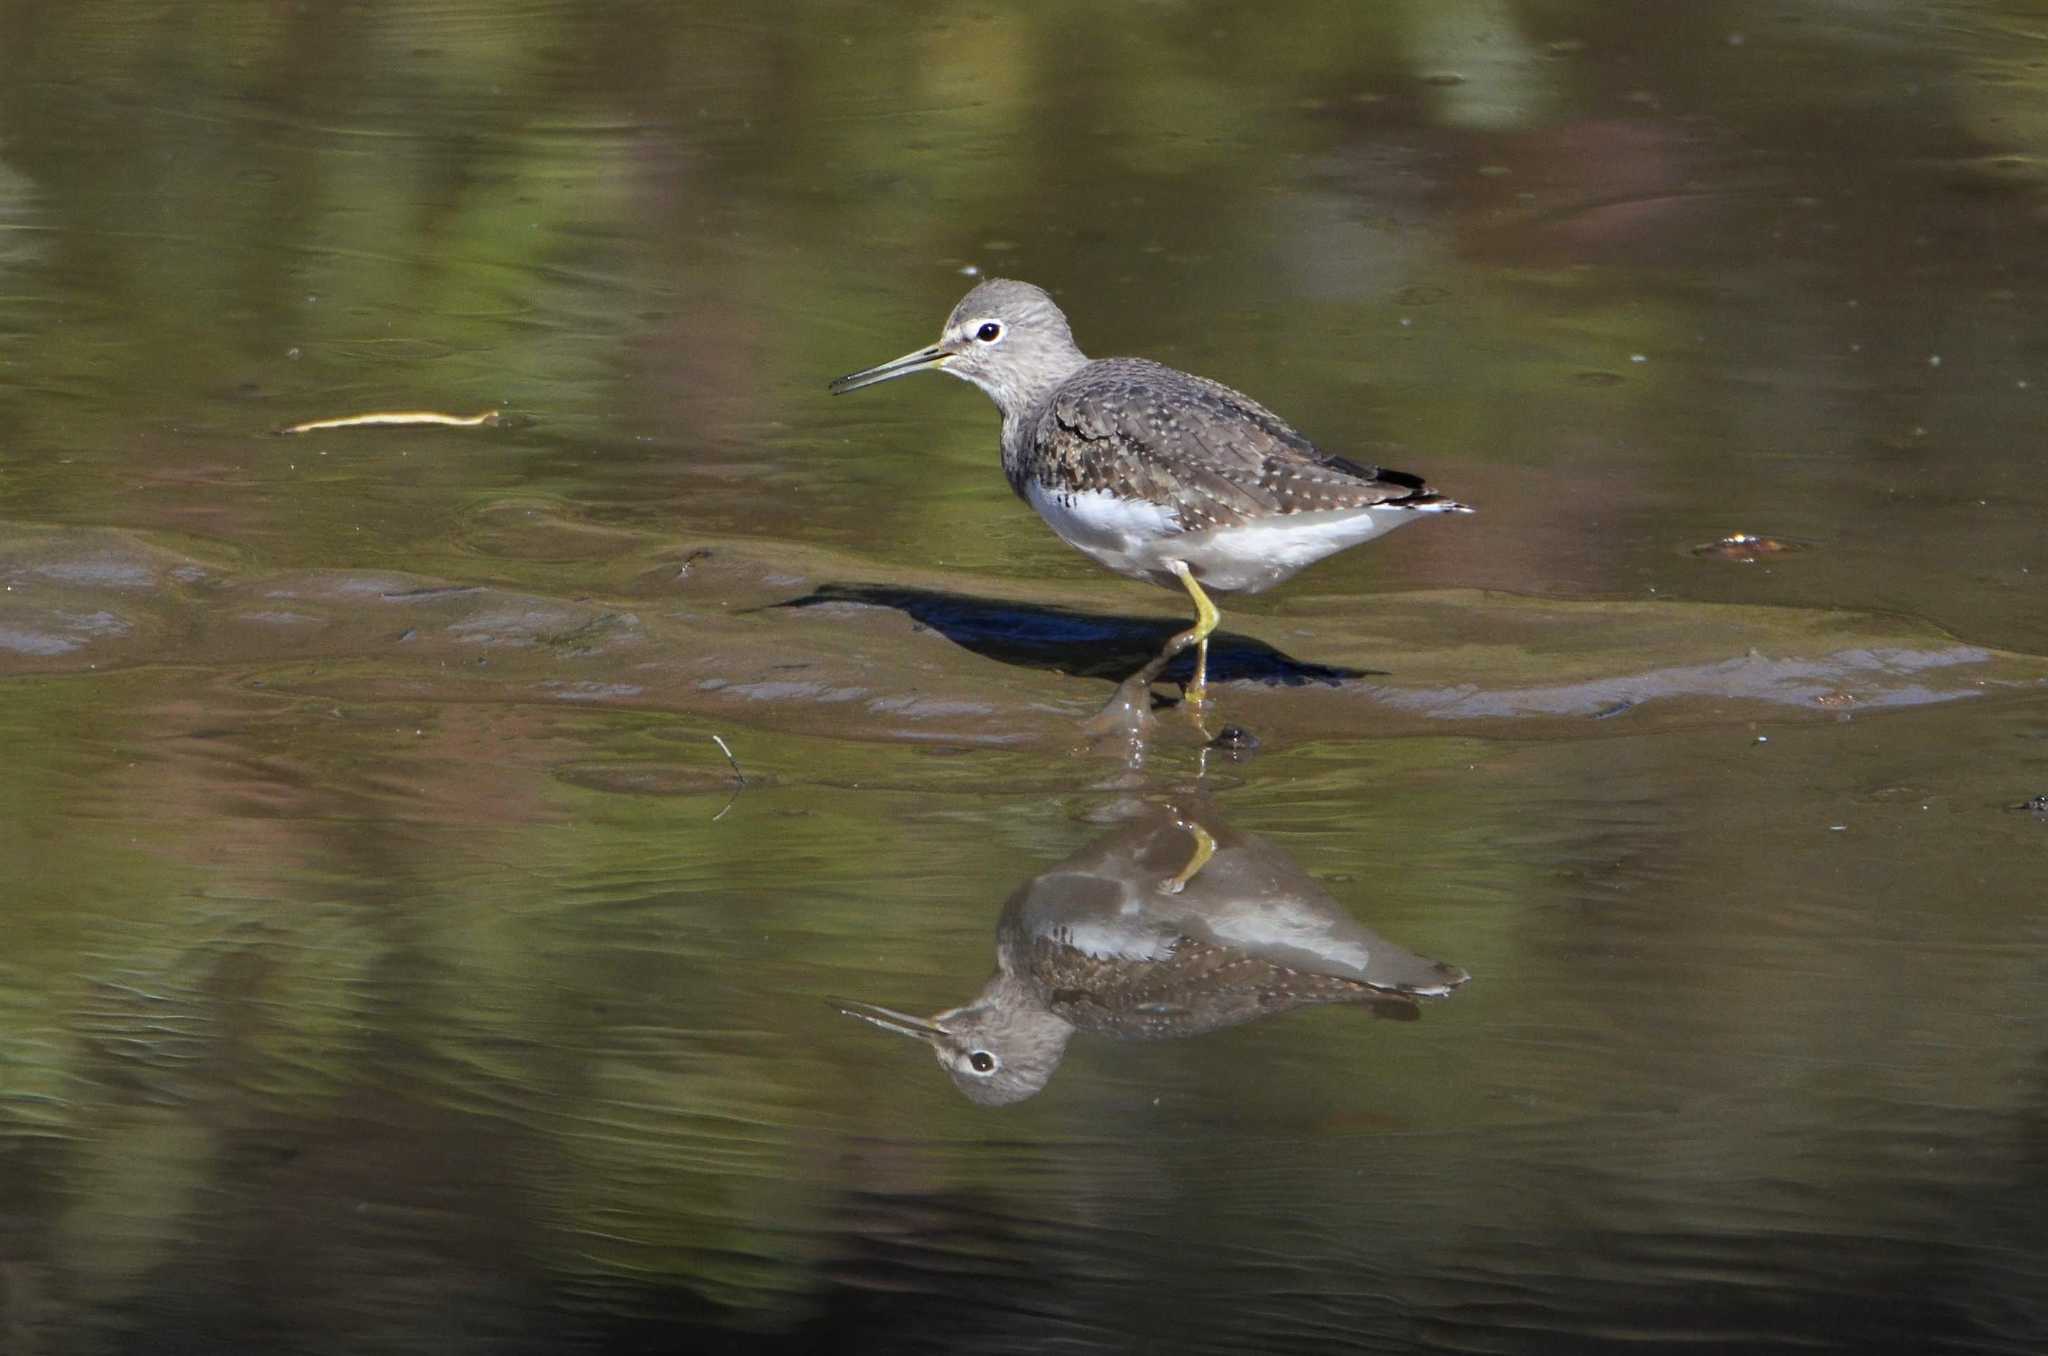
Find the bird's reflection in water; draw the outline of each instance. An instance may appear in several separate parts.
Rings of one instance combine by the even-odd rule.
[[[1419,1016],[1418,999],[1445,997],[1467,981],[1467,972],[1395,946],[1358,923],[1314,880],[1272,843],[1230,829],[1207,810],[1149,806],[1137,819],[1024,884],[1008,899],[997,924],[997,970],[974,1001],[926,1019],[866,1003],[842,1002],[842,1010],[890,1031],[924,1040],[964,1094],[983,1105],[1007,1105],[1042,1090],[1076,1030],[1135,1040],[1192,1036],[1306,1006],[1343,1002],[1398,1021]]]

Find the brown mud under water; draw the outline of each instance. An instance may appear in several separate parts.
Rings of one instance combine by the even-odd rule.
[[[57,674],[167,666],[282,695],[437,703],[561,703],[681,713],[749,727],[849,739],[1043,747],[1076,743],[1083,722],[1182,624],[1171,597],[1114,581],[1079,589],[931,569],[884,579],[858,557],[784,543],[690,539],[685,545],[562,521],[516,506],[526,554],[566,553],[582,565],[575,596],[552,596],[477,577],[378,570],[254,571],[118,530],[0,526],[0,674]],[[1553,601],[1495,592],[1436,590],[1341,601],[1312,593],[1312,582],[1250,611],[1228,607],[1211,651],[1215,721],[1254,729],[1263,740],[1443,733],[1511,737],[1636,731],[1705,722],[1815,718],[2039,690],[2048,683],[2048,658],[1968,645],[1920,621],[1839,611],[1648,601]],[[1169,703],[1178,684],[1155,689]]]

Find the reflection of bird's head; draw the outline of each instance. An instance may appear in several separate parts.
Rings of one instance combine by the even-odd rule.
[[[1042,1090],[1059,1063],[1074,1028],[1042,1004],[1022,980],[999,973],[972,1003],[923,1019],[868,1003],[841,1001],[840,1010],[888,1030],[925,1041],[961,1092],[979,1104],[991,1106],[1020,1102]]]

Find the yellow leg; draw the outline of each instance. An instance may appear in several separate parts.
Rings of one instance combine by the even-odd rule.
[[[1213,856],[1217,848],[1214,838],[1199,824],[1177,817],[1176,823],[1191,835],[1194,847],[1188,861],[1179,872],[1161,885],[1161,892],[1169,894],[1179,894]]]
[[[1198,646],[1194,676],[1186,692],[1186,699],[1191,706],[1198,708],[1206,701],[1206,666],[1208,638],[1220,623],[1220,614],[1185,563],[1175,560],[1169,566],[1190,594],[1198,613],[1194,627],[1175,636],[1162,653],[1162,659],[1168,659],[1184,650],[1191,644]]]

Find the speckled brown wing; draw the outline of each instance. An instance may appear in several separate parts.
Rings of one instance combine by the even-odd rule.
[[[1038,426],[1029,475],[1050,488],[1106,491],[1175,508],[1184,531],[1197,531],[1292,513],[1434,502],[1437,498],[1419,477],[1361,465],[1325,453],[1274,413],[1230,387],[1143,359],[1111,359],[1091,363],[1056,390]]]
[[[1407,994],[1380,989],[1356,980],[1295,969],[1183,935],[1176,940],[1166,958],[1142,960],[1097,956],[1048,937],[1034,943],[1031,972],[1052,1011],[1079,1029],[1126,1039],[1166,1039],[1195,1035],[1302,1007],[1334,1003],[1360,1004],[1378,1016],[1411,1021],[1420,1015],[1417,1001]]]

